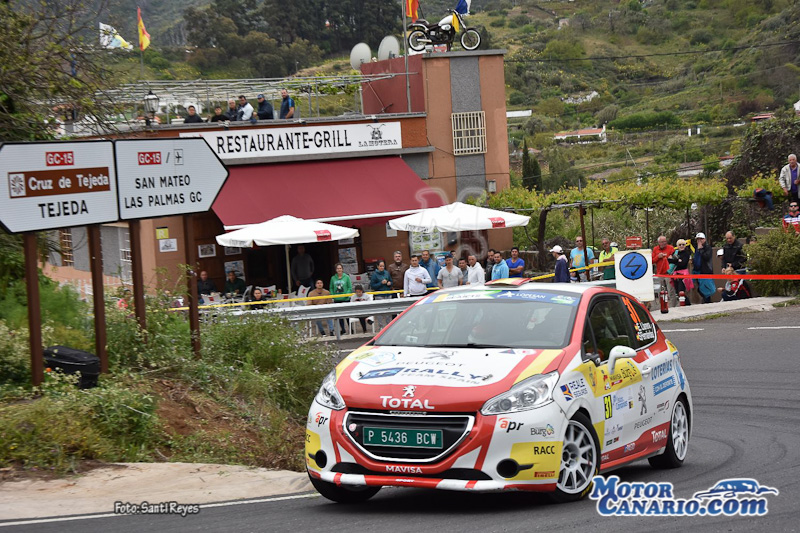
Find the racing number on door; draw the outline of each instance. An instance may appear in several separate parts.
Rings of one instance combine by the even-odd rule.
[[[603,397],[605,413],[605,419],[607,420],[612,417],[613,410],[612,406],[612,402],[611,395],[607,395]]]

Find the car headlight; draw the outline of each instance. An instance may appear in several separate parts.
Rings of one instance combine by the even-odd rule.
[[[344,400],[336,388],[335,384],[336,380],[336,371],[332,370],[325,378],[316,396],[316,401],[320,404],[335,410],[342,410],[345,406]]]
[[[514,386],[506,392],[494,397],[486,402],[481,409],[482,415],[498,415],[522,411],[537,408],[552,402],[553,390],[558,380],[558,371],[543,375],[537,375],[524,380]]]

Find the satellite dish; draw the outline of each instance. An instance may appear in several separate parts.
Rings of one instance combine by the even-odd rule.
[[[391,35],[384,37],[379,46],[378,53],[378,60],[390,59],[399,56],[400,45],[398,39],[394,36]]]
[[[371,58],[371,51],[369,47],[366,43],[361,42],[354,46],[350,55],[350,62],[352,69],[359,71],[362,63],[369,63]]]

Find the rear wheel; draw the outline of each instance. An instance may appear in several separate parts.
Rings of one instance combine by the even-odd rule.
[[[592,487],[592,480],[599,470],[599,450],[596,436],[589,418],[581,413],[577,413],[569,422],[565,434],[562,452],[562,458],[556,490],[551,497],[558,502],[566,502],[580,500],[588,494]]]
[[[359,487],[349,487],[341,486],[321,480],[309,475],[309,479],[316,490],[324,497],[335,502],[348,504],[359,503],[366,501],[378,493],[381,487],[373,487],[369,486]]]
[[[466,50],[475,50],[480,46],[481,42],[481,38],[480,34],[477,30],[473,28],[469,28],[462,33],[460,40],[462,47]]]
[[[421,51],[425,49],[425,47],[430,41],[425,33],[421,30],[413,30],[408,37],[408,43],[410,48],[415,51]]]
[[[672,414],[667,443],[665,450],[663,454],[648,458],[651,467],[662,469],[667,469],[680,467],[683,463],[687,454],[689,437],[689,418],[684,399],[680,397],[676,402]]]

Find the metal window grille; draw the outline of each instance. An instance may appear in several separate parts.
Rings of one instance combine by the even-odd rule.
[[[74,266],[73,244],[71,228],[59,230],[60,240],[60,249],[62,264],[62,266]]]
[[[471,112],[453,113],[451,116],[453,136],[454,155],[460,155],[486,153],[487,149],[486,135],[485,114],[484,110],[483,111]]]
[[[132,262],[130,242],[130,234],[126,231],[124,234],[124,239],[125,247],[120,249],[120,258],[121,262],[126,263],[130,263]]]

